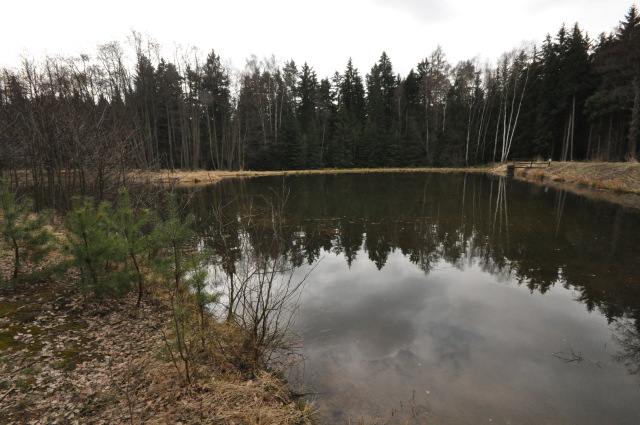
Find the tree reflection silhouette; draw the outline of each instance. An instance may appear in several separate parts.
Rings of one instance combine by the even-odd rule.
[[[616,327],[614,337],[620,348],[620,350],[613,359],[624,364],[627,368],[630,374],[638,376],[638,380],[640,384],[640,330],[638,327],[639,323],[636,318],[636,321],[628,320],[624,320],[619,322]]]
[[[350,267],[362,252],[379,270],[384,267],[391,252],[398,250],[425,273],[429,273],[437,263],[443,260],[463,270],[469,264],[478,264],[484,271],[513,278],[532,292],[545,293],[557,285],[573,289],[588,310],[599,309],[611,323],[632,316],[634,325],[640,314],[640,250],[633,235],[640,229],[640,212],[553,189],[481,175],[400,173],[372,174],[292,176],[285,180],[292,194],[285,211],[286,220],[279,236],[285,241],[277,246],[282,251],[269,254],[287,259],[293,267],[314,263],[325,253],[342,256]],[[233,226],[214,226],[211,205],[225,205],[226,222],[252,220],[252,226],[270,223],[256,213],[272,192],[269,188],[282,186],[282,178],[257,178],[250,181],[227,180],[194,195],[192,206],[199,219],[200,233],[218,253],[227,270],[231,270],[237,254],[238,238]],[[638,370],[638,332],[632,333],[625,327],[618,332],[625,361],[635,362],[635,374]],[[266,250],[269,238],[247,235],[257,250]],[[251,212],[246,205],[253,205]]]

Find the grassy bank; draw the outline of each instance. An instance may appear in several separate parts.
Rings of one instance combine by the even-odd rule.
[[[574,162],[555,162],[548,167],[515,170],[517,179],[554,186],[580,194],[640,208],[640,163]],[[369,173],[402,172],[435,172],[439,173],[466,172],[488,173],[505,176],[507,172],[507,164],[479,167],[457,168],[394,168],[372,169],[365,168],[279,171],[212,171],[198,170],[194,171],[166,170],[155,172],[145,172],[131,171],[128,176],[137,181],[166,186],[190,187],[215,183],[228,178],[245,178],[282,175]]]
[[[191,171],[183,170],[163,170],[155,172],[143,171],[130,171],[127,176],[135,181],[170,186],[190,187],[195,185],[212,184],[228,178],[248,178],[266,176],[279,176],[298,175],[321,174],[343,174],[366,173],[407,172],[435,172],[440,173],[463,172],[491,172],[494,167],[489,166],[485,167],[449,168],[368,168],[334,169],[302,170],[264,171],[217,171],[195,170]]]
[[[146,172],[134,171],[129,172],[128,177],[137,181],[163,185],[178,186],[191,186],[201,184],[212,184],[228,178],[248,178],[266,176],[274,176],[326,174],[373,173],[398,172],[434,172],[438,173],[467,172],[492,173],[506,176],[507,164],[480,167],[436,168],[381,168],[377,169],[367,168],[303,170],[267,171],[249,171],[163,170],[155,172]],[[640,163],[570,162],[556,162],[547,167],[516,170],[516,178],[531,181],[549,181],[566,183],[589,188],[609,191],[640,194]]]
[[[516,169],[515,178],[517,179],[553,187],[588,197],[615,203],[628,207],[640,209],[640,164],[636,163],[573,162],[556,162],[547,167],[524,169]],[[499,175],[506,175],[507,164],[494,167],[492,172]]]
[[[605,190],[620,193],[631,193],[640,194],[640,163],[614,163],[592,162],[554,162],[549,167],[516,169],[516,177],[528,181],[549,181],[569,184],[599,190]],[[496,173],[506,174],[507,165],[501,165],[495,168]]]

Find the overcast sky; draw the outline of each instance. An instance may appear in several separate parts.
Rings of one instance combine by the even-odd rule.
[[[301,66],[305,61],[315,69],[319,77],[331,76],[334,71],[343,71],[350,56],[362,74],[366,74],[385,50],[397,73],[404,75],[440,44],[451,64],[476,57],[492,61],[523,42],[540,43],[548,32],[554,35],[563,23],[572,26],[576,21],[594,38],[603,31],[609,31],[618,24],[632,4],[630,0],[327,0],[320,2],[297,0],[228,0],[220,1],[112,0],[105,2],[70,0],[33,0],[28,2],[5,1],[0,9],[0,66],[17,66],[23,53],[38,58],[45,52],[52,54],[93,53],[97,44],[118,40],[124,43],[132,29],[149,35],[165,46],[167,58],[175,44],[193,45],[202,49],[204,54],[212,49],[224,60],[230,60],[235,68],[243,68],[247,58],[254,54],[260,58],[273,54],[281,61],[292,59]]]

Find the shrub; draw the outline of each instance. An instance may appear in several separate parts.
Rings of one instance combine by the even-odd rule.
[[[109,220],[114,214],[111,204],[104,202],[97,206],[92,198],[77,198],[75,202],[74,210],[68,214],[65,224],[67,231],[67,237],[72,256],[71,265],[77,267],[80,272],[79,288],[85,292],[92,292],[98,297],[106,295],[121,295],[129,291],[131,286],[131,280],[129,271],[120,265],[124,263],[126,253],[118,236],[113,230]]]
[[[31,199],[26,197],[18,199],[6,180],[0,180],[0,233],[2,245],[12,251],[13,261],[12,279],[17,280],[22,270],[22,265],[24,260],[36,263],[42,260],[52,250],[52,242],[54,238],[51,232],[46,228],[46,224],[51,215],[47,210],[36,215],[33,211],[33,203]]]

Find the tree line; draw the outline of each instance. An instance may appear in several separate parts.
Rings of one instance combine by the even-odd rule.
[[[24,59],[21,69],[2,69],[0,76],[0,169],[4,174],[11,170],[28,170],[29,177],[41,190],[54,197],[62,184],[99,196],[112,183],[121,181],[128,168],[205,169],[281,169],[365,167],[462,166],[505,161],[512,157],[540,157],[558,160],[637,160],[640,119],[640,16],[633,5],[614,31],[592,40],[577,24],[570,28],[562,26],[555,36],[548,35],[541,46],[524,46],[502,55],[495,64],[481,64],[477,58],[450,64],[439,46],[404,77],[395,72],[389,56],[384,52],[367,73],[360,72],[349,59],[344,71],[320,79],[310,64],[251,57],[242,71],[232,69],[213,51],[203,57],[196,49],[177,49],[172,61],[161,56],[159,44],[134,32],[130,40],[135,53],[132,60],[118,41],[97,46],[96,54],[73,57],[47,57],[39,61]]]

